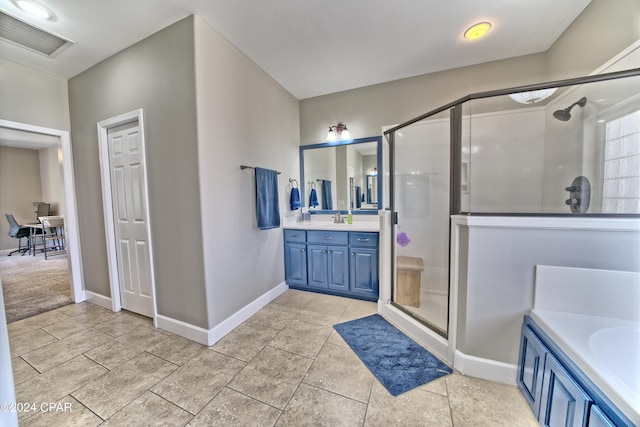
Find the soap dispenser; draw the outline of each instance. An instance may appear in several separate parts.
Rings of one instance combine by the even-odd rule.
[[[352,214],[351,210],[348,210],[348,214],[347,219],[348,224],[352,224]]]

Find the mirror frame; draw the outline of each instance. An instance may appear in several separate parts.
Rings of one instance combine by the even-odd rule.
[[[302,207],[307,207],[306,192],[307,183],[305,179],[304,170],[304,154],[307,150],[357,144],[371,142],[377,142],[377,167],[378,175],[377,190],[378,210],[371,209],[363,210],[352,210],[352,215],[377,215],[379,210],[384,209],[381,205],[383,200],[382,195],[382,181],[383,171],[382,167],[383,163],[382,158],[382,136],[367,137],[345,140],[341,140],[300,146],[300,188]],[[332,210],[310,209],[307,211],[312,214],[333,214],[338,212],[347,214],[347,210]]]

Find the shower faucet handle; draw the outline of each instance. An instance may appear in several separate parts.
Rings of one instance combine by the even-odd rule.
[[[565,200],[566,205],[572,206],[576,206],[580,204],[580,199],[572,198]]]
[[[578,192],[580,191],[580,187],[576,186],[569,186],[571,187],[566,187],[565,190],[569,192]]]

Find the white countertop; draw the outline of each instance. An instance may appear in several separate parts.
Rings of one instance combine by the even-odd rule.
[[[380,217],[376,215],[354,215],[352,224],[347,224],[347,216],[343,215],[345,222],[337,224],[333,222],[332,216],[326,215],[311,215],[311,221],[303,222],[298,222],[298,216],[285,218],[283,222],[283,228],[288,229],[322,230],[335,231],[345,231],[380,232]]]
[[[288,229],[322,230],[337,231],[352,231],[375,232],[379,232],[379,223],[375,222],[359,222],[355,221],[351,224],[345,223],[336,224],[331,222],[317,222],[312,221],[308,222],[299,222],[288,224],[284,224],[283,228]]]

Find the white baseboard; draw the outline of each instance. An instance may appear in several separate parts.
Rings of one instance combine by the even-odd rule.
[[[516,385],[517,373],[517,365],[509,364],[489,359],[481,358],[474,356],[467,355],[457,350],[456,349],[454,359],[454,368],[461,372],[462,374],[485,379],[511,385]]]
[[[207,329],[202,328],[179,320],[160,315],[157,315],[155,321],[157,327],[201,344],[209,346]]]
[[[241,309],[215,327],[209,330],[161,315],[156,316],[157,327],[168,331],[204,345],[210,346],[214,344],[261,309],[283,293],[289,288],[284,281]]]
[[[95,293],[91,291],[85,290],[84,293],[85,300],[111,311],[112,309],[112,302],[111,298]]]
[[[288,285],[284,281],[255,300],[228,318],[212,329],[209,330],[208,337],[209,345],[214,344],[261,309],[289,289]]]

